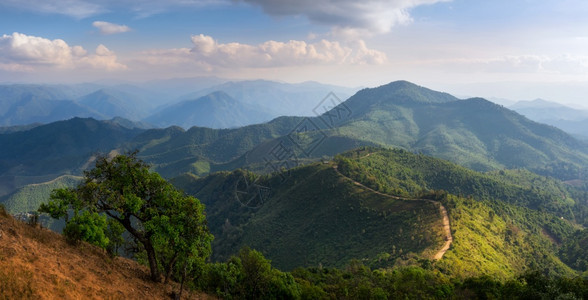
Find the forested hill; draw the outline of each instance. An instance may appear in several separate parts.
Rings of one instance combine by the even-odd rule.
[[[129,122],[119,119],[115,119],[108,121],[98,121],[93,119],[73,118],[73,119],[37,126],[31,129],[4,134],[0,134],[0,182],[0,197],[13,192],[18,188],[28,184],[40,183],[50,181],[64,174],[72,174],[77,175],[92,165],[94,154],[107,153],[125,143],[144,130],[137,128]]]
[[[448,94],[434,91],[403,81],[399,81],[375,88],[361,90],[343,103],[330,98],[319,105],[317,111],[321,116],[309,118],[282,117],[267,123],[228,130],[216,130],[197,128],[168,135],[165,129],[154,129],[137,138],[128,147],[141,149],[144,158],[154,164],[156,168],[168,176],[175,175],[164,168],[172,161],[186,163],[197,167],[181,170],[204,174],[208,171],[228,169],[249,164],[245,157],[263,156],[274,146],[281,143],[287,145],[302,158],[316,158],[333,155],[363,145],[393,146],[442,158],[476,170],[484,171],[508,168],[524,168],[546,175],[568,180],[579,178],[588,163],[587,146],[559,129],[532,121],[508,109],[479,98],[460,100]],[[151,140],[149,136],[159,136],[157,140]]]
[[[266,123],[231,129],[215,129],[196,127],[185,130],[175,126],[162,129],[143,130],[145,124],[125,124],[121,122],[74,118],[12,133],[0,134],[0,175],[31,177],[50,174],[54,177],[23,182],[34,183],[43,182],[64,174],[79,174],[96,152],[122,152],[139,150],[141,158],[153,165],[154,169],[169,178],[188,172],[201,176],[215,171],[236,169],[240,167],[262,172],[273,171],[265,167],[264,161],[276,147],[283,146],[295,155],[297,161],[294,165],[329,157],[360,146],[391,146],[446,159],[463,166],[480,171],[520,168],[566,180],[582,180],[588,165],[588,147],[557,128],[531,121],[513,111],[479,98],[460,100],[448,94],[430,90],[405,81],[398,81],[380,87],[361,90],[344,102],[330,96],[318,101],[315,117],[280,117]],[[24,184],[12,184],[9,179],[0,182],[5,195]]]
[[[333,135],[341,135],[352,137],[382,145],[401,147],[414,152],[420,152],[445,159],[478,170],[488,170],[504,168],[525,168],[561,178],[578,178],[581,169],[588,165],[588,157],[585,145],[559,129],[532,121],[508,109],[480,98],[460,100],[444,93],[436,92],[402,81],[371,89],[362,90],[342,104],[350,112],[350,116],[329,133]]]
[[[587,205],[585,194],[564,185],[558,181],[520,170],[485,173],[476,172],[446,161],[405,151],[374,148],[361,148],[336,157],[334,162],[313,164],[271,175],[259,176],[242,170],[216,173],[201,178],[187,174],[174,178],[173,183],[206,204],[209,223],[215,238],[213,245],[215,259],[225,259],[245,245],[258,249],[280,268],[289,269],[299,266],[342,266],[353,257],[372,267],[386,267],[417,263],[422,260],[431,260],[434,253],[440,249],[445,239],[440,211],[436,203],[443,205],[448,212],[454,241],[441,260],[433,263],[434,267],[453,276],[475,276],[488,273],[497,278],[509,278],[531,269],[546,268],[557,274],[571,275],[586,269],[571,264],[565,265],[559,246],[574,240],[575,227],[586,222],[584,217]],[[571,257],[580,255],[572,251]]]

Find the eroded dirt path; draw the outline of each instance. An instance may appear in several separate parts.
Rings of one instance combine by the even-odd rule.
[[[444,255],[450,247],[453,241],[449,219],[447,211],[445,207],[439,202],[439,207],[441,214],[443,217],[443,224],[444,230],[446,234],[446,240],[443,246],[433,257],[434,260],[440,260]]]
[[[416,201],[424,201],[432,203],[439,205],[439,210],[442,217],[442,222],[445,233],[445,242],[442,248],[433,255],[433,260],[440,260],[449,249],[453,241],[450,224],[449,217],[446,209],[441,202],[433,200],[427,199],[417,199],[407,198],[386,194],[375,190],[360,183],[349,177],[348,177],[340,172],[337,165],[333,166],[333,168],[338,174],[354,183],[354,184],[370,191],[376,194],[387,197],[393,199],[399,200]],[[369,154],[365,156],[364,157],[369,156]]]

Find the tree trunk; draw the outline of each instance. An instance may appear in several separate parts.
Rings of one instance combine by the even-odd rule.
[[[183,271],[181,281],[179,294],[179,298],[180,300],[183,292],[184,282],[187,274],[187,258],[184,262]]]
[[[156,282],[160,282],[160,275],[157,262],[156,254],[152,244],[151,245],[150,237],[138,231],[132,227],[130,219],[130,214],[125,215],[124,218],[120,218],[106,211],[107,214],[115,219],[120,222],[127,231],[139,241],[144,247],[146,251],[148,259],[150,270],[151,276],[151,280]]]
[[[155,250],[154,249],[150,242],[143,242],[144,246],[147,253],[148,260],[151,273],[151,280],[155,282],[160,282],[160,275],[157,262]]]
[[[166,273],[164,281],[165,285],[166,284],[169,282],[169,278],[170,278],[173,271],[173,267],[176,261],[178,256],[178,252],[176,252],[172,258],[169,263],[166,267]]]

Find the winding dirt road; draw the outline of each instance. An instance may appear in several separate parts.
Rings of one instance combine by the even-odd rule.
[[[383,193],[366,186],[343,174],[338,170],[338,165],[332,166],[336,172],[343,177],[352,182],[356,185],[368,190],[379,195],[398,200],[417,201],[424,201],[432,203],[439,205],[440,213],[442,217],[443,227],[446,235],[445,242],[442,248],[433,255],[433,260],[440,260],[451,246],[453,239],[451,232],[450,222],[446,208],[441,204],[441,202],[428,199],[414,199],[395,196]],[[367,155],[363,157],[368,157],[371,153]]]

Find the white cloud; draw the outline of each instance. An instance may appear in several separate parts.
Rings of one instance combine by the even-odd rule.
[[[14,33],[11,35],[4,35],[0,37],[0,68],[6,69],[28,71],[33,71],[43,67],[65,69],[73,69],[81,67],[89,67],[97,69],[112,70],[119,70],[126,69],[125,65],[119,63],[115,54],[102,45],[98,46],[94,54],[88,55],[87,51],[80,46],[70,46],[64,41],[60,39],[51,40],[40,37],[26,35],[19,33]]]
[[[307,17],[310,21],[331,26],[338,30],[345,29],[351,29],[367,31],[378,33],[384,33],[390,31],[393,26],[410,23],[412,19],[409,12],[412,8],[422,5],[432,4],[440,2],[446,2],[452,0],[368,0],[364,1],[350,0],[300,0],[296,1],[286,0],[238,0],[244,2],[261,6],[265,12],[271,15],[302,15]]]
[[[191,63],[209,70],[219,67],[226,68],[269,68],[308,65],[357,64],[381,64],[387,61],[386,55],[382,52],[368,48],[362,40],[345,44],[334,41],[322,40],[312,43],[308,43],[304,41],[292,40],[287,42],[269,41],[256,45],[252,45],[233,42],[229,43],[219,43],[210,36],[200,34],[191,37],[193,48],[184,48],[143,52],[142,60],[151,64],[182,64]]]
[[[127,32],[132,31],[130,30],[132,29],[125,25],[120,25],[103,21],[96,21],[91,24],[99,30],[101,34],[108,35]]]

